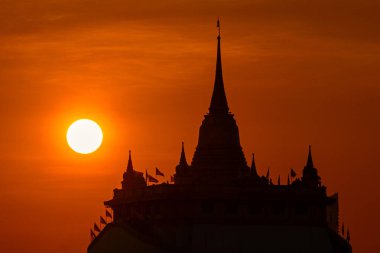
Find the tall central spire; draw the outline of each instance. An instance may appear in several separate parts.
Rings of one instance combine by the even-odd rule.
[[[220,32],[220,22],[218,18],[217,25],[218,31],[218,35],[217,39],[218,41],[217,50],[217,54],[216,71],[215,76],[214,87],[210,105],[209,112],[211,115],[220,114],[228,114],[229,110],[227,100],[225,93],[223,80],[222,69],[221,56],[221,52],[220,39],[221,41]]]
[[[216,69],[214,87],[208,114],[206,114],[199,131],[198,144],[192,160],[189,172],[190,176],[199,183],[211,183],[216,184],[230,182],[238,178],[242,175],[247,175],[249,171],[240,143],[238,127],[234,118],[233,114],[229,112],[227,100],[224,87],[222,71],[220,37],[220,26],[218,21],[217,26],[219,29],[218,37]]]

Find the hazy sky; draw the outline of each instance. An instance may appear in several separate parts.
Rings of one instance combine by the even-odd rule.
[[[349,227],[355,252],[370,253],[380,248],[378,237],[379,217],[380,143],[380,1],[357,1],[302,1],[298,0],[196,1],[169,0],[161,1],[81,1],[55,0],[13,1],[1,0],[0,5],[0,109],[1,116],[0,169],[0,245],[4,252],[56,253],[84,252],[89,242],[89,229],[104,214],[103,201],[111,198],[113,189],[119,186],[127,163],[128,149],[132,150],[135,169],[142,171],[158,167],[168,175],[173,173],[179,159],[181,141],[185,142],[188,162],[192,158],[201,122],[210,102],[216,59],[216,18],[221,18],[224,81],[230,109],[235,115],[240,131],[241,142],[249,164],[254,151],[259,173],[264,174],[269,166],[273,176],[285,178],[291,167],[300,173],[306,161],[307,145],[312,144],[315,164],[329,193],[339,192],[341,219]],[[98,122],[104,130],[104,145],[94,154],[86,156],[73,153],[66,144],[65,133],[69,124],[79,118],[90,118]]]

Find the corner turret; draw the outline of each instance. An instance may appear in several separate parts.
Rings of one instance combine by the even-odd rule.
[[[302,183],[303,185],[307,187],[311,187],[316,188],[321,186],[321,180],[320,176],[319,176],[316,168],[314,168],[314,166],[312,156],[311,147],[309,144],[309,149],[307,161],[306,165],[303,170]]]
[[[142,188],[146,186],[146,184],[143,173],[134,170],[133,167],[131,155],[131,151],[129,151],[129,156],[127,168],[126,173],[125,171],[123,175],[122,188],[123,190],[127,189],[133,189]]]
[[[188,176],[189,174],[189,169],[190,167],[187,162],[186,157],[184,146],[184,142],[182,142],[182,146],[179,163],[176,167],[176,172],[174,176],[174,180],[176,184],[182,184],[190,181]]]

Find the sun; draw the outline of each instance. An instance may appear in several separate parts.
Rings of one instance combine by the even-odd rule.
[[[89,119],[80,119],[71,124],[67,131],[66,137],[68,144],[72,150],[78,153],[83,154],[88,154],[93,152],[97,150],[102,144],[103,136],[102,130],[99,125],[95,122]]]

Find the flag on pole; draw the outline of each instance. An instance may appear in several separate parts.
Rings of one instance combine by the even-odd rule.
[[[165,176],[164,173],[162,173],[156,166],[156,176]]]
[[[107,223],[103,217],[101,215],[100,218],[100,224],[108,225],[107,224]]]
[[[94,224],[94,231],[99,232],[101,232],[99,228],[95,222]]]
[[[147,178],[148,182],[158,183],[159,181],[155,178],[152,176],[148,174],[147,173]]]
[[[106,211],[106,217],[108,217],[112,219],[112,215],[107,209]]]
[[[296,177],[297,173],[292,169],[294,168],[291,168],[290,175],[292,178]]]

